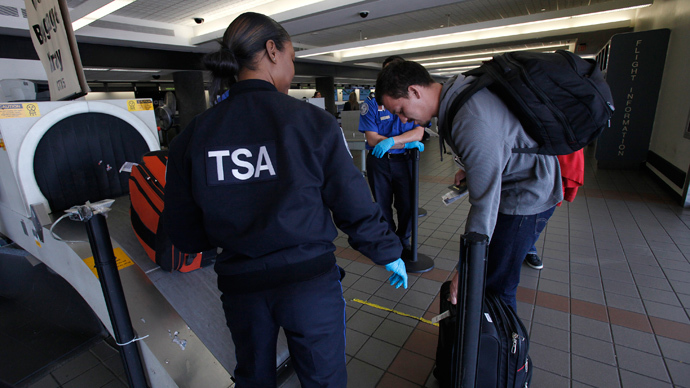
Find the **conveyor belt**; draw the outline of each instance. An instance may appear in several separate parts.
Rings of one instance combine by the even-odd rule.
[[[150,335],[143,341],[142,352],[150,376],[152,371],[152,359],[158,360],[160,367],[166,371],[178,386],[201,387],[231,387],[230,374],[235,368],[234,346],[230,333],[225,324],[225,319],[216,285],[216,276],[212,266],[188,273],[164,272],[148,258],[132,230],[129,215],[129,197],[121,197],[116,200],[108,214],[107,220],[113,246],[116,250],[120,248],[135,264],[119,269],[132,322],[138,336]],[[55,228],[55,234],[66,240],[87,240],[84,223],[64,219]],[[285,337],[281,330],[278,347],[277,366],[283,365],[289,357]],[[92,255],[88,243],[59,243],[67,244],[82,260]],[[93,286],[93,279],[82,279],[95,274],[81,275],[80,283],[87,283],[92,291],[101,292]],[[47,239],[53,239],[46,228],[44,232]],[[83,285],[77,289],[85,289]]]

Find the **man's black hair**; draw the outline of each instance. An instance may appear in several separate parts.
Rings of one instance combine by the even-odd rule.
[[[435,82],[426,69],[418,63],[413,61],[393,61],[380,72],[377,78],[376,87],[376,95],[379,102],[383,102],[383,96],[386,95],[395,99],[407,97],[408,93],[408,87],[412,85],[429,86]]]
[[[398,55],[393,55],[388,57],[383,61],[382,68],[383,69],[384,68],[390,63],[394,61],[404,61],[406,60],[402,57]]]

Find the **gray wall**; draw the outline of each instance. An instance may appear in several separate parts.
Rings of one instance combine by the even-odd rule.
[[[690,114],[690,78],[688,74],[688,64],[690,60],[690,0],[655,0],[652,6],[639,10],[638,19],[635,31],[643,31],[652,29],[669,28],[671,31],[665,68],[663,76],[651,141],[650,150],[683,171],[690,172],[690,139],[684,137],[688,118]],[[688,180],[686,175],[685,187],[680,187],[670,182],[661,174],[657,172],[660,177],[669,183],[670,187],[685,198],[687,207],[687,194]]]

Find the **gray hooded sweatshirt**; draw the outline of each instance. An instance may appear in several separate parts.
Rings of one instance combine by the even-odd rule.
[[[500,98],[488,90],[483,89],[471,97],[459,110],[452,120],[452,135],[467,177],[467,182],[471,207],[466,224],[465,232],[474,232],[485,234],[491,238],[496,222],[498,212],[510,215],[533,215],[548,210],[563,200],[559,161],[556,156],[531,154],[513,153],[511,149],[534,147],[538,144],[527,135],[516,116],[512,114]],[[473,78],[459,75],[445,82],[442,90],[439,112],[439,123],[444,122],[446,112],[457,95]]]

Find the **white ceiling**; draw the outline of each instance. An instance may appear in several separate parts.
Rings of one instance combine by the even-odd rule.
[[[575,50],[577,43],[587,43],[589,52],[598,50],[608,39],[612,31],[633,27],[636,21],[636,10],[620,10],[652,3],[651,0],[394,0],[138,0],[75,32],[79,42],[183,51],[206,52],[217,48],[216,41],[227,26],[240,12],[251,11],[266,13],[281,23],[291,35],[300,61],[378,68],[383,58],[396,53],[426,63],[430,71],[442,74],[443,68],[458,72],[458,66],[474,66],[493,52],[528,48],[554,50],[561,47]],[[104,71],[86,71],[87,80],[134,80],[151,79],[152,74]],[[67,0],[72,22],[103,5],[110,0]],[[25,7],[22,0],[0,0],[0,25],[14,27],[2,11],[5,6]],[[295,82],[313,82],[313,75],[299,74]],[[462,58],[422,61],[440,56],[467,55]],[[336,83],[358,83],[372,80],[340,80]],[[167,69],[152,69],[160,71],[161,79],[169,77]],[[204,23],[196,24],[193,18],[204,18]],[[360,17],[360,11],[369,11],[366,18]],[[460,59],[465,62],[448,63]]]

